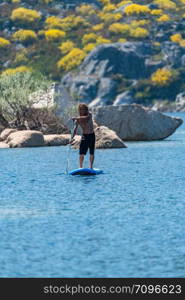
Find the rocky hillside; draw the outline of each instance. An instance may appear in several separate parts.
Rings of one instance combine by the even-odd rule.
[[[55,81],[61,81],[69,90],[73,97],[91,104],[92,106],[106,104],[139,103],[150,104],[156,100],[174,101],[177,95],[185,90],[185,4],[185,0],[66,0],[10,0],[0,1],[0,74],[10,74],[21,71],[34,70],[38,71]]]

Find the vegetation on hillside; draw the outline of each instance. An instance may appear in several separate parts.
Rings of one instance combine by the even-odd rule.
[[[37,71],[54,80],[59,80],[65,72],[76,69],[90,52],[98,45],[106,43],[110,43],[130,41],[149,41],[160,46],[160,42],[157,37],[157,33],[162,30],[169,34],[170,25],[185,18],[185,0],[98,0],[100,6],[92,5],[88,4],[88,0],[86,0],[87,4],[78,5],[74,8],[64,9],[62,6],[63,1],[51,0],[4,0],[0,2],[0,54],[1,58],[0,65],[0,74],[10,74],[30,69]],[[181,27],[172,35],[167,34],[167,40],[185,46],[184,31]],[[167,75],[164,71],[160,71],[152,76],[152,80],[156,85],[160,80],[162,75],[162,83],[170,81],[173,76]]]

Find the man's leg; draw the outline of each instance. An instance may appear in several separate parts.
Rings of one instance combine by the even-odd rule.
[[[83,167],[84,155],[81,154],[79,157],[79,161],[80,167],[81,169]]]
[[[93,169],[94,155],[90,155],[90,168]]]
[[[94,158],[95,144],[95,135],[94,133],[90,135],[90,141],[89,145],[90,151],[90,158],[89,156],[90,162],[90,168],[93,169]]]

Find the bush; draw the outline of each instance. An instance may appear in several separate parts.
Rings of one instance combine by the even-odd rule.
[[[84,51],[87,53],[91,52],[96,46],[96,43],[90,43],[84,46],[86,47],[83,48],[83,52]]]
[[[58,62],[58,68],[62,69],[66,71],[70,70],[78,66],[82,62],[86,55],[86,53],[82,50],[78,48],[75,48],[72,50]]]
[[[165,14],[163,15],[156,20],[159,22],[167,22],[171,19],[170,18],[167,14]]]
[[[151,80],[154,85],[161,86],[167,86],[173,81],[176,79],[177,75],[174,70],[171,70],[164,68],[160,69],[157,70],[157,71],[152,74],[151,79]]]
[[[50,29],[46,31],[45,32],[45,37],[47,41],[52,42],[58,42],[62,40],[66,35],[67,34],[63,31],[58,29]]]
[[[96,41],[96,45],[107,44],[107,43],[111,43],[111,40],[105,38],[101,36],[99,36]]]
[[[102,23],[95,25],[92,27],[92,30],[96,32],[96,31],[100,31],[104,28],[104,24]]]
[[[12,12],[11,17],[12,21],[14,21],[22,24],[33,23],[39,20],[41,16],[41,14],[35,10],[27,9],[28,8],[19,7],[21,8],[14,9]]]
[[[25,110],[33,104],[29,99],[29,95],[35,91],[41,89],[46,89],[48,85],[48,81],[40,74],[36,74],[29,72],[18,72],[13,74],[4,74],[0,76],[0,88],[1,92],[0,97],[0,109],[3,116],[9,122],[16,119],[20,126],[23,121],[25,113]]]
[[[120,43],[124,43],[128,41],[124,38],[121,38],[117,41]]]
[[[130,0],[126,0],[119,2],[117,5],[118,8],[126,4],[132,4],[132,1]]]
[[[144,28],[139,27],[137,28],[132,28],[130,31],[130,36],[136,38],[145,38],[149,36],[149,32],[148,30]]]
[[[175,10],[177,8],[176,3],[170,0],[155,0],[154,3],[156,3],[161,9],[166,10]]]
[[[0,37],[0,50],[2,48],[6,48],[10,46],[10,41],[4,38]]]
[[[4,71],[3,71],[1,76],[7,75],[10,76],[8,75],[13,75],[17,73],[24,73],[31,72],[32,70],[32,68],[25,66],[18,66],[20,67],[13,68],[9,68]]]
[[[135,20],[130,23],[131,28],[136,28],[140,26],[148,25],[150,22],[149,20],[145,20],[141,19],[139,20]]]
[[[98,39],[98,35],[97,35],[94,33],[88,33],[90,34],[85,34],[82,39],[82,43],[85,44],[89,43],[90,42],[94,42]]]
[[[122,14],[120,13],[106,13],[100,12],[98,15],[100,19],[106,23],[110,23],[118,21],[122,19]]]
[[[37,38],[37,36],[35,32],[31,30],[24,30],[23,29],[16,31],[12,36],[12,38],[16,41],[17,41],[27,44],[34,42]]]
[[[49,28],[57,28],[61,29],[65,31],[69,31],[72,29],[78,28],[79,27],[88,26],[88,24],[86,20],[80,16],[70,15],[64,18],[60,18],[55,16],[48,17],[45,22],[48,29]]]
[[[85,16],[94,14],[95,12],[94,8],[90,5],[88,5],[82,4],[81,6],[77,8],[77,11],[81,14]]]
[[[180,43],[182,39],[182,35],[178,33],[176,34],[175,34],[170,37],[171,41],[176,43]]]
[[[117,7],[113,4],[107,4],[109,5],[104,6],[103,11],[106,12],[110,12],[115,10],[116,8]]]
[[[62,19],[58,17],[54,16],[51,16],[47,18],[45,22],[45,23],[48,29],[49,28],[62,28]]]
[[[74,47],[76,45],[71,41],[69,40],[65,42],[60,45],[59,49],[61,50],[62,54],[66,54],[71,51]]]
[[[150,13],[151,11],[147,6],[143,5],[136,4],[132,4],[128,6],[125,9],[126,16],[127,15],[143,15],[143,14],[145,15]]]
[[[151,10],[151,15],[157,16],[162,14],[164,12],[160,9],[153,9],[155,10]]]
[[[125,34],[127,35],[129,33],[130,27],[128,24],[117,23],[113,23],[115,24],[110,25],[108,29],[109,29],[109,31],[114,33],[117,34]]]

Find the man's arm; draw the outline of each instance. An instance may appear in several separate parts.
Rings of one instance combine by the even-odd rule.
[[[86,116],[74,117],[73,116],[72,120],[80,121],[82,121],[80,120],[85,121],[89,119],[91,114],[90,113]]]

